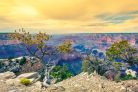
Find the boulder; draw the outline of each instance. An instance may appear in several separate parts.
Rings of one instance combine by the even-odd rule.
[[[32,82],[30,83],[35,83],[36,82],[40,79],[40,75],[36,72],[33,72],[29,73],[24,73],[18,76],[17,77],[16,79],[26,78],[30,80]]]
[[[52,79],[51,82],[51,84],[55,84],[57,80],[58,79]]]
[[[36,88],[41,89],[42,87],[42,83],[39,81],[37,81],[37,82],[33,84]]]
[[[32,72],[30,73],[25,73],[18,76],[16,77],[19,78],[26,78],[31,79],[35,79],[39,77],[39,74],[36,72]]]
[[[63,86],[59,86],[58,89],[60,91],[65,91],[65,88]]]
[[[121,92],[126,92],[126,88],[123,86],[121,86],[120,89]]]
[[[105,77],[110,80],[114,80],[115,76],[117,73],[117,72],[113,70],[108,70],[110,71],[106,71],[104,74]]]
[[[59,88],[53,85],[48,88],[51,90],[57,90]]]
[[[10,92],[22,92],[16,89],[15,89],[13,90],[7,91]]]
[[[0,79],[7,80],[8,79],[12,79],[16,77],[16,75],[12,72],[8,72],[10,71],[4,73],[0,73]]]
[[[21,86],[21,84],[19,80],[15,79],[8,79],[7,81],[6,79],[6,84],[10,86]]]
[[[10,64],[7,68],[8,70],[13,72],[16,73],[21,71],[21,66],[18,64],[20,63],[12,62],[11,65]]]

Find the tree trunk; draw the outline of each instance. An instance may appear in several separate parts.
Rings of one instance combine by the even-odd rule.
[[[49,79],[49,74],[48,70],[47,65],[44,65],[44,77],[43,82],[43,86],[47,86],[45,87],[49,86],[50,83],[48,83]]]
[[[51,84],[50,73],[55,66],[53,65],[48,64],[44,66],[44,73],[43,86],[47,87]]]

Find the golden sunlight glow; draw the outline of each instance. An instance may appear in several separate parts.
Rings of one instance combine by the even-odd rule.
[[[34,0],[0,0],[0,32],[11,32],[15,29],[22,28],[22,27],[30,31],[31,32],[36,32],[36,30],[40,31],[44,31],[51,34],[72,33],[85,33],[102,32],[100,33],[109,32],[138,32],[138,0]]]
[[[15,7],[12,7],[14,8],[10,11],[12,11],[11,14],[16,15],[18,13],[19,16],[36,16],[37,15],[37,11],[32,7],[28,6],[19,6]]]

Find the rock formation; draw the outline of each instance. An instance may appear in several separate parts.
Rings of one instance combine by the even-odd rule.
[[[63,81],[56,84],[53,84],[46,88],[44,87],[42,87],[42,82],[38,81],[34,82],[27,86],[21,84],[19,80],[20,77],[25,77],[31,79],[36,79],[38,77],[37,73],[34,72],[30,73],[25,73],[18,76],[11,72],[6,72],[4,73],[0,73],[0,92],[138,92],[138,81],[136,80],[131,80],[119,82],[117,83],[113,81],[108,80],[104,77],[100,76],[96,74],[92,74],[88,75],[87,73],[82,73],[76,76],[75,76]]]

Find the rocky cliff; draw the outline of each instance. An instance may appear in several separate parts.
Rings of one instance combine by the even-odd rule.
[[[15,74],[11,72],[8,72],[4,73],[0,73],[0,91],[3,92],[138,92],[138,81],[136,80],[132,80],[120,82],[118,83],[111,81],[108,80],[103,77],[99,76],[100,75],[94,74],[89,75],[86,73],[82,73],[76,76],[58,83],[57,84],[53,84],[46,88],[42,87],[42,85],[40,81],[37,81],[27,86],[22,85],[19,81],[19,78],[22,77],[29,78],[31,80],[37,78],[38,76],[36,72],[29,73],[25,73],[18,76],[15,76]]]

